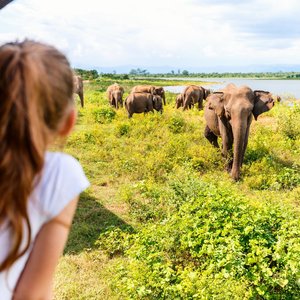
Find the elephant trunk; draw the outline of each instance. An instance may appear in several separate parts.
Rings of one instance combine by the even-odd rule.
[[[163,91],[162,96],[162,97],[164,105],[166,105],[165,93]]]
[[[242,122],[244,121],[242,120],[236,120],[232,123],[234,124],[233,133],[234,144],[233,159],[233,163],[231,173],[232,178],[237,181],[240,177],[240,169],[242,165],[243,159],[244,148],[246,136],[247,129],[247,125]],[[247,121],[245,120],[244,120],[245,123]]]
[[[79,95],[82,109],[84,106],[84,99],[83,92],[79,92]]]

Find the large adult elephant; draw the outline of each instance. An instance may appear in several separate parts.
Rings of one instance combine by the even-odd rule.
[[[197,104],[199,110],[203,109],[203,100],[205,100],[209,94],[210,92],[209,90],[204,88],[200,86],[193,85],[189,85],[184,89],[183,94],[184,99],[183,102],[183,110],[189,109],[195,105]]]
[[[128,113],[128,117],[131,118],[134,113],[146,113],[151,111],[153,113],[154,109],[161,112],[163,111],[162,103],[162,99],[159,95],[155,95],[148,93],[142,93],[138,92],[136,93],[130,93],[128,97],[126,98],[125,103],[125,107]]]
[[[222,154],[226,161],[226,165],[227,171],[231,172],[231,175],[234,180],[240,179],[240,170],[243,162],[244,156],[248,141],[250,125],[252,121],[252,115],[256,120],[259,115],[271,109],[274,105],[274,101],[270,92],[258,90],[252,91],[249,87],[245,86],[238,87],[233,84],[230,84],[219,92],[215,92],[208,97],[204,112],[206,123],[205,136],[213,146],[218,147],[218,136],[222,137]],[[232,145],[233,147],[233,158],[232,155]]]
[[[82,78],[78,75],[73,75],[74,87],[74,93],[78,95],[80,99],[81,105],[81,107],[84,107],[84,101],[83,86],[83,82]]]
[[[157,95],[161,96],[161,97],[163,101],[164,105],[166,105],[165,95],[165,91],[164,91],[163,87],[154,86],[150,85],[137,85],[132,88],[131,93],[135,93],[139,92],[144,93],[149,93],[153,95]]]
[[[124,88],[118,84],[116,83],[114,83],[107,88],[107,94],[109,101],[110,105],[116,108],[117,110],[119,107],[119,106],[123,107],[123,100]]]

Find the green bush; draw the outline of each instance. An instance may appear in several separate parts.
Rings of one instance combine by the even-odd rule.
[[[292,140],[295,140],[300,137],[300,104],[293,103],[295,104],[287,111],[281,116],[280,124],[279,127],[281,132],[288,138]]]
[[[116,132],[117,136],[125,136],[129,134],[130,130],[130,125],[126,123],[123,123],[116,126]]]
[[[179,210],[160,222],[144,227],[137,233],[131,236],[131,245],[124,251],[126,259],[117,265],[116,276],[112,282],[114,290],[122,297],[126,299],[226,299],[296,299],[300,292],[300,243],[299,236],[300,224],[296,220],[292,211],[281,206],[268,205],[257,207],[249,204],[247,199],[225,188],[219,187],[201,182],[195,178],[194,189],[190,189],[188,181],[182,184],[172,184],[178,202],[186,201],[179,208]]]
[[[186,126],[186,122],[185,122],[184,118],[178,115],[176,117],[176,115],[170,118],[168,126],[171,132],[177,134],[175,133],[180,133],[184,131]]]
[[[93,110],[92,113],[94,117],[95,122],[103,124],[103,123],[107,123],[112,122],[113,119],[115,118],[116,114],[115,110],[114,110],[110,108],[97,108]]]

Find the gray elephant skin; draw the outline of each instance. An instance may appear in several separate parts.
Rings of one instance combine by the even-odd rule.
[[[183,94],[184,99],[183,102],[183,110],[190,109],[195,105],[197,104],[199,110],[203,109],[203,100],[205,100],[210,93],[210,90],[204,88],[200,86],[193,85],[189,85],[184,89]]]
[[[134,113],[143,113],[154,112],[154,109],[161,112],[162,114],[163,108],[162,103],[162,99],[159,95],[155,95],[148,93],[132,93],[126,98],[125,103],[125,107],[128,113],[128,117],[131,118]]]
[[[131,93],[138,93],[136,92],[149,93],[154,95],[158,95],[161,96],[162,100],[163,100],[163,104],[166,105],[165,95],[165,91],[164,91],[163,87],[154,86],[150,85],[138,85],[134,87],[133,86]]]
[[[82,78],[78,75],[73,75],[74,91],[74,93],[78,95],[80,99],[81,105],[81,107],[84,107],[84,99],[83,86],[83,82]]]
[[[116,83],[114,83],[107,88],[107,94],[110,105],[117,109],[120,107],[123,107],[123,100],[124,88],[118,84]]]
[[[252,121],[253,115],[256,121],[259,115],[271,109],[274,105],[274,100],[271,93],[264,91],[252,91],[249,87],[245,86],[238,87],[233,84],[229,84],[224,89],[214,93],[209,96],[204,110],[204,116],[206,121],[206,125],[204,135],[214,147],[219,147],[217,140],[219,136],[222,138],[222,154],[226,161],[226,168],[234,180],[239,180],[240,176],[240,170],[243,162],[246,149],[248,142],[250,125]]]

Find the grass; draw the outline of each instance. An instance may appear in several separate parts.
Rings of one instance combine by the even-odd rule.
[[[171,222],[183,208],[189,200],[197,198],[199,189],[214,194],[216,189],[225,194],[245,198],[248,205],[264,214],[265,208],[278,207],[285,212],[291,210],[299,222],[300,176],[300,105],[288,106],[283,103],[277,105],[269,112],[259,117],[257,122],[253,121],[241,180],[235,184],[224,170],[224,163],[221,158],[220,152],[212,147],[203,137],[204,125],[203,111],[193,110],[183,112],[174,108],[176,94],[166,93],[167,104],[163,114],[135,114],[129,121],[124,108],[115,112],[109,107],[105,92],[107,86],[114,82],[107,79],[85,83],[85,108],[80,108],[77,100],[78,118],[76,128],[65,145],[64,151],[76,157],[82,165],[91,183],[91,187],[82,194],[66,248],[58,266],[55,281],[55,299],[152,299],[149,290],[154,293],[153,286],[140,286],[133,289],[130,294],[129,274],[147,278],[152,278],[153,270],[149,270],[143,265],[140,270],[129,263],[134,260],[129,252],[139,248],[138,240],[143,243],[145,238],[153,238],[147,228],[155,228],[165,245],[171,245],[164,228],[159,225],[163,222]],[[141,81],[126,80],[118,82],[126,89],[125,96],[135,84],[171,85],[186,85],[192,82],[174,81]],[[244,279],[239,282],[234,282],[237,293],[246,299],[253,297],[249,291]],[[114,282],[120,273],[120,265],[126,274],[123,289]],[[191,283],[182,279],[182,293],[192,290]],[[214,281],[208,278],[198,284],[198,287]],[[268,292],[255,287],[261,294],[258,299]],[[138,236],[136,243],[130,241],[130,236]],[[156,299],[168,299],[159,293]],[[272,221],[285,217],[277,214]],[[173,234],[176,228],[166,226]],[[182,266],[189,261],[188,257],[182,261]],[[150,271],[143,275],[141,269]],[[180,295],[179,291],[175,290],[173,295]],[[170,282],[166,287],[165,294],[170,287]],[[149,256],[157,255],[156,251]],[[207,291],[208,295],[214,291]]]

